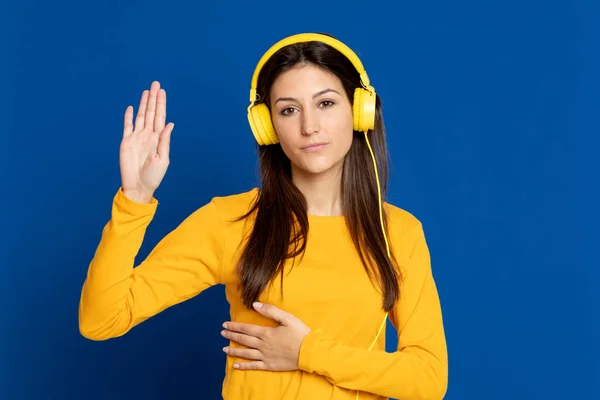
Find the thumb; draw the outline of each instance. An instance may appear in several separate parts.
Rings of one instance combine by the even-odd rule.
[[[168,159],[169,155],[170,144],[170,140],[171,134],[174,128],[174,123],[169,123],[163,130],[159,137],[159,141],[157,151],[160,159]]]
[[[258,302],[254,302],[253,305],[254,309],[262,315],[263,315],[278,322],[283,325],[289,325],[292,315],[272,305],[268,304],[263,304]]]

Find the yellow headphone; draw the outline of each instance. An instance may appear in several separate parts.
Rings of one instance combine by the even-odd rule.
[[[260,145],[277,144],[279,140],[275,131],[267,105],[263,103],[254,104],[261,99],[257,91],[258,77],[263,66],[275,52],[288,45],[302,42],[317,41],[330,45],[339,51],[349,59],[359,73],[362,87],[356,88],[354,94],[353,111],[354,121],[353,126],[356,131],[366,131],[374,129],[376,97],[375,89],[370,85],[368,76],[359,58],[348,46],[337,40],[325,35],[313,33],[304,33],[288,37],[276,43],[262,57],[256,67],[252,78],[250,94],[250,104],[248,108],[248,119],[255,138]]]
[[[272,46],[259,60],[252,77],[250,95],[250,104],[248,108],[248,120],[253,134],[259,145],[269,145],[278,143],[279,139],[273,126],[269,110],[265,103],[256,103],[262,99],[257,92],[258,79],[261,69],[272,55],[282,48],[288,45],[302,42],[317,41],[327,44],[339,51],[352,63],[359,74],[362,87],[356,88],[354,93],[353,110],[353,130],[364,132],[366,142],[370,151],[373,161],[377,184],[381,226],[386,244],[387,254],[391,258],[389,246],[384,226],[380,184],[375,157],[367,136],[369,130],[373,130],[375,121],[376,97],[375,89],[371,86],[367,73],[358,57],[350,48],[340,41],[329,36],[315,33],[304,33],[290,36],[281,40]],[[379,337],[387,320],[387,312],[377,334],[368,351],[370,351]],[[356,399],[358,399],[359,393],[357,390]]]

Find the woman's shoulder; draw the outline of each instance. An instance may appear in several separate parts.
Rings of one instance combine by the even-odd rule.
[[[390,226],[402,230],[409,230],[421,224],[421,221],[412,213],[405,209],[393,204],[386,202],[384,208],[388,216]]]
[[[388,218],[388,227],[390,244],[401,263],[405,268],[409,265],[405,262],[409,257],[415,247],[418,243],[425,242],[424,233],[422,223],[414,214],[401,207],[391,204],[386,203],[385,208]]]
[[[390,238],[393,242],[401,243],[409,249],[412,245],[423,238],[424,232],[421,220],[411,212],[396,205],[385,203],[385,208],[388,218]]]
[[[245,191],[229,194],[214,196],[211,201],[216,207],[222,218],[227,219],[239,217],[249,211],[256,200],[260,190],[256,187],[254,187]]]

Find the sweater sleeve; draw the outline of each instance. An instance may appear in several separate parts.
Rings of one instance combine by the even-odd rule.
[[[220,283],[220,275],[222,251],[222,225],[214,200],[195,211],[159,242],[139,265],[134,266],[135,258],[140,248],[147,228],[154,216],[159,202],[154,197],[150,204],[137,203],[125,196],[120,187],[113,199],[111,218],[104,227],[99,244],[88,268],[87,275],[82,288],[79,306],[79,327],[81,335],[92,340],[104,340],[124,335],[135,326],[167,308],[190,298],[209,287]]]
[[[320,330],[313,330],[303,341],[299,358],[299,368],[308,372],[324,375],[331,383],[344,388],[369,392],[401,400],[429,400],[442,399],[447,391],[448,370],[447,351],[440,304],[437,289],[432,275],[429,251],[420,222],[414,230],[408,249],[409,253],[408,262],[401,287],[400,299],[388,316],[398,332],[398,350],[392,353],[348,346],[330,339]]]

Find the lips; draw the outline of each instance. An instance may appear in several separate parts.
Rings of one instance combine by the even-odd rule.
[[[317,143],[314,143],[307,146],[300,148],[303,150],[314,150],[319,149],[323,147],[328,144],[325,142],[321,142]]]

